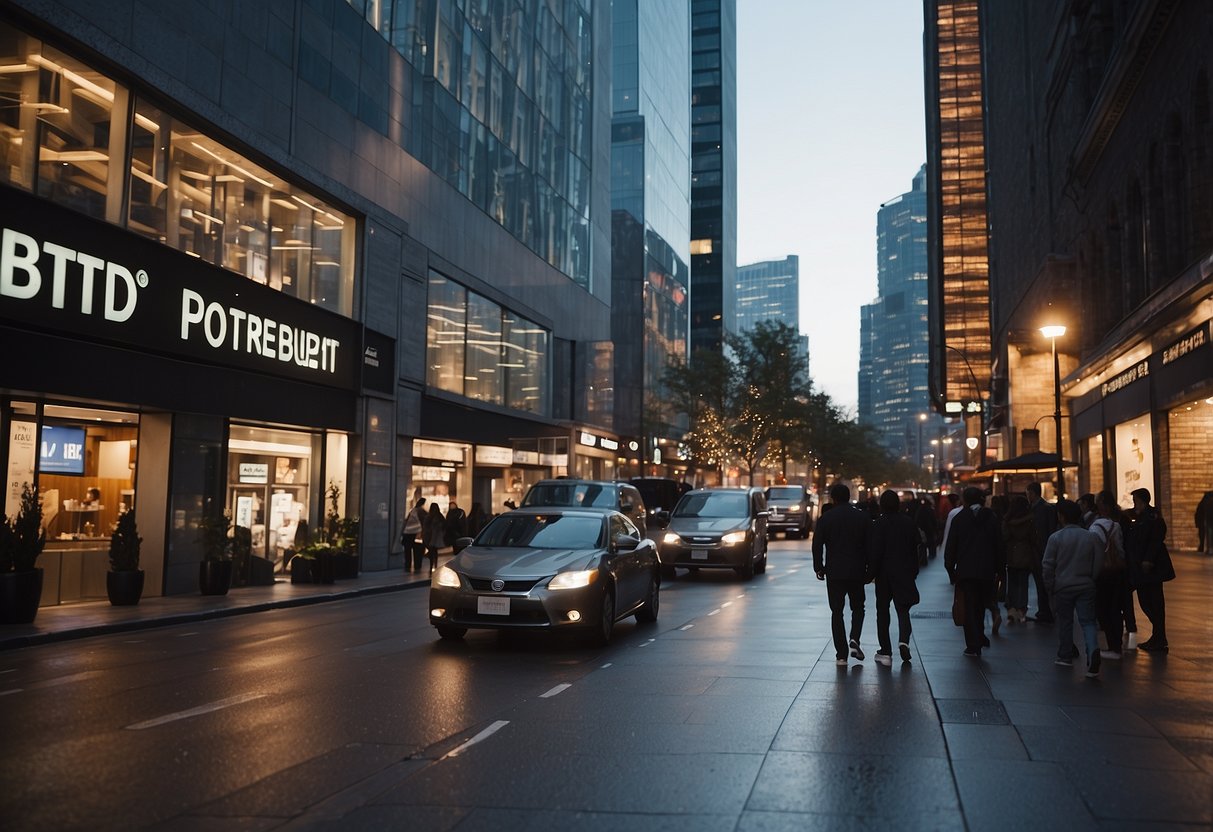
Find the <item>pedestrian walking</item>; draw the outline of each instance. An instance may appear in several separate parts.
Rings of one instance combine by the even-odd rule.
[[[404,549],[406,571],[415,571],[421,568],[425,548],[422,536],[426,514],[424,506],[426,502],[425,497],[417,497],[413,507],[407,515],[402,532],[400,541]]]
[[[1081,517],[1081,521],[1084,528],[1089,529],[1097,516],[1097,511],[1095,503],[1096,499],[1096,495],[1089,493],[1085,493],[1079,497],[1077,502],[1080,509]]]
[[[920,560],[919,555],[920,529],[909,515],[901,512],[897,493],[886,489],[878,499],[882,514],[869,532],[870,554],[870,569],[875,578],[877,625],[879,648],[875,656],[877,663],[891,667],[892,659],[889,604],[893,603],[898,619],[898,648],[903,663],[912,661],[909,644],[912,631],[909,610],[920,601],[916,581]]]
[[[946,547],[952,522],[959,513],[964,508],[959,495],[951,493],[947,495],[947,502],[951,507],[946,514],[943,523],[943,531],[941,537],[939,548],[940,551],[946,551]]]
[[[969,485],[962,493],[964,508],[952,519],[945,550],[945,567],[956,589],[966,644],[964,655],[971,657],[980,657],[981,650],[991,644],[984,634],[984,622],[988,601],[996,590],[996,576],[1005,566],[1001,533],[996,515],[984,505],[984,492],[979,488]]]
[[[431,503],[424,523],[423,536],[425,547],[425,553],[429,561],[431,575],[436,568],[439,551],[445,544],[445,517],[436,502]]]
[[[1049,537],[1057,528],[1056,506],[1046,503],[1042,497],[1041,483],[1033,482],[1026,487],[1027,496],[1036,527],[1038,548],[1035,554],[1032,573],[1037,595],[1037,614],[1033,617],[1029,616],[1029,620],[1033,620],[1039,623],[1052,623],[1054,619],[1049,596],[1043,580],[1042,565],[1043,552]]]
[[[485,513],[480,502],[473,502],[467,518],[467,535],[475,537],[487,523],[489,519]]]
[[[1103,490],[1096,495],[1095,502],[1097,515],[1089,527],[1089,532],[1096,536],[1099,547],[1104,552],[1103,567],[1096,582],[1096,614],[1104,642],[1101,646],[1101,657],[1105,659],[1121,660],[1125,625],[1125,617],[1122,605],[1126,594],[1127,574],[1123,534],[1119,520],[1120,510],[1111,491]]]
[[[935,517],[935,510],[929,497],[924,496],[916,502],[915,507],[914,521],[918,531],[920,540],[918,555],[920,566],[925,566],[929,558],[934,557],[936,548],[937,523]]]
[[[1058,503],[1057,509],[1060,527],[1049,537],[1042,560],[1044,580],[1053,603],[1058,635],[1058,651],[1054,664],[1070,667],[1079,653],[1073,642],[1073,623],[1076,614],[1083,633],[1086,651],[1086,677],[1093,678],[1098,676],[1101,664],[1095,606],[1096,600],[1096,581],[1102,568],[1104,552],[1096,537],[1082,526],[1082,511],[1076,502],[1062,499]]]
[[[837,483],[830,488],[831,507],[818,521],[812,544],[814,570],[818,579],[826,581],[827,595],[832,617],[832,632],[838,666],[848,665],[848,655],[862,662],[865,657],[860,644],[864,616],[865,594],[864,585],[871,577],[869,565],[868,538],[870,522],[867,512],[850,504],[850,490],[845,484]],[[844,626],[843,610],[846,603],[850,604],[851,622],[849,642]]]
[[[1198,550],[1203,553],[1213,554],[1213,491],[1207,491],[1203,495],[1196,508],[1194,517],[1198,535]]]
[[[1038,543],[1036,537],[1036,527],[1027,498],[1023,495],[1017,494],[1011,498],[1002,526],[1002,534],[1006,555],[1006,601],[1007,619],[1009,624],[1021,623],[1027,620],[1028,598],[1028,582],[1034,566]]]
[[[467,515],[458,505],[454,497],[452,495],[445,519],[444,538],[445,545],[453,548],[457,540],[468,536],[468,526]]]
[[[1125,544],[1130,581],[1135,588],[1141,607],[1152,627],[1150,638],[1138,644],[1138,650],[1166,653],[1169,649],[1166,631],[1165,602],[1163,584],[1175,578],[1175,573],[1165,541],[1166,523],[1157,509],[1150,504],[1151,496],[1148,489],[1140,488],[1131,492],[1136,518],[1130,528]]]

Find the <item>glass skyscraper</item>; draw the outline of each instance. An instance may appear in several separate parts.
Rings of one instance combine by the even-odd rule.
[[[613,68],[612,169],[612,334],[615,363],[615,431],[640,442],[647,450],[656,437],[677,437],[677,418],[662,405],[662,376],[670,359],[686,356],[689,300],[690,190],[690,8],[687,0],[618,0],[612,4]]]
[[[782,260],[764,261],[737,267],[734,296],[735,302],[731,327],[732,333],[741,334],[752,329],[759,321],[776,321],[784,323],[799,332],[799,259],[797,255],[790,255]],[[799,344],[803,356],[808,357],[808,338],[801,334]]]
[[[692,159],[691,202],[691,276],[690,347],[692,354],[699,349],[720,350],[724,333],[731,330],[733,319],[733,290],[736,268],[737,163],[736,158],[736,0],[692,0],[691,37],[691,145]]]

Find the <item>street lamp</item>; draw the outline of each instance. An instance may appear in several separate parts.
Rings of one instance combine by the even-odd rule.
[[[1064,492],[1064,480],[1062,446],[1060,374],[1059,360],[1056,344],[1056,339],[1065,335],[1067,329],[1064,325],[1056,324],[1050,324],[1040,328],[1040,332],[1051,341],[1054,379],[1054,414],[1057,460],[1057,500],[1060,501]]]
[[[918,435],[916,452],[918,457],[918,468],[922,467],[924,455],[922,445],[922,431],[923,423],[927,420],[928,416],[926,413],[920,413],[918,419]]]

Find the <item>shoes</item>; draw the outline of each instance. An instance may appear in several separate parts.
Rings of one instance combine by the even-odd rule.
[[[1002,621],[1002,616],[995,608],[992,612],[992,633],[996,636],[999,632]]]
[[[1054,664],[1058,666],[1068,667],[1072,667],[1073,663],[1072,659],[1058,657],[1054,659]]]
[[[1085,676],[1088,678],[1095,678],[1099,675],[1101,663],[1101,653],[1097,651],[1090,656]]]
[[[907,663],[911,661],[911,655],[909,645],[903,642],[898,644],[902,661]]]
[[[1127,633],[1124,643],[1124,649],[1130,650],[1134,650],[1138,648],[1137,632],[1133,631]]]
[[[891,666],[892,662],[892,655],[883,651],[878,651],[874,657],[876,662],[884,666]]]
[[[848,666],[849,662],[848,657],[842,657],[836,658],[836,665],[839,666],[844,666],[842,667]]]
[[[1106,634],[1101,630],[1098,634],[1098,647],[1100,651],[1105,651],[1109,649],[1109,645],[1107,641]]]
[[[1121,652],[1109,650],[1101,650],[1100,655],[1103,659],[1114,660],[1121,660],[1122,656]]]
[[[963,655],[967,657],[974,658],[980,658],[981,653],[980,649],[966,648]]]
[[[1166,653],[1170,651],[1167,643],[1153,638],[1139,644],[1138,649],[1148,652]]]
[[[989,638],[983,635],[982,640],[982,648],[989,648],[991,645]]]
[[[850,656],[862,662],[865,658],[865,655],[860,646],[858,640],[852,638],[849,643],[850,649]]]

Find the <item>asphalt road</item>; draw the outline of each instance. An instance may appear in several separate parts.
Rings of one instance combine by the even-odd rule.
[[[1004,829],[1093,829],[1123,821],[1213,824],[1213,739],[1203,740],[1210,711],[1203,631],[1208,627],[1195,602],[1176,605],[1176,632],[1201,650],[1190,659],[1173,652],[1169,664],[1135,656],[1094,683],[1051,663],[1056,637],[1048,627],[1006,629],[980,663],[960,657],[961,638],[947,617],[948,585],[936,560],[919,579],[924,603],[915,610],[914,664],[876,667],[874,613],[865,627],[866,663],[835,667],[824,586],[815,579],[804,541],[773,542],[768,573],[746,584],[729,572],[680,578],[664,587],[659,621],[651,626],[622,621],[605,650],[542,634],[469,633],[465,643],[440,642],[426,620],[426,592],[420,589],[0,653],[0,827],[6,830],[209,829],[607,830]]]

